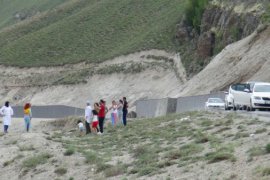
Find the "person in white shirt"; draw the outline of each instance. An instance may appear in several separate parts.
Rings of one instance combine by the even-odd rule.
[[[8,133],[8,129],[11,124],[11,116],[13,116],[13,112],[14,113],[12,108],[10,106],[8,101],[6,101],[4,106],[0,109],[0,113],[3,117],[4,132],[5,134]]]
[[[89,101],[85,104],[87,105],[85,109],[85,122],[86,134],[92,133],[91,132],[91,127],[90,129],[92,114],[92,108]]]

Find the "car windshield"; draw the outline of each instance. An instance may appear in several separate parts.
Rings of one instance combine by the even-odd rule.
[[[254,92],[270,92],[270,85],[256,85],[254,89]]]
[[[208,102],[211,103],[223,103],[222,99],[216,98],[214,99],[209,99]]]

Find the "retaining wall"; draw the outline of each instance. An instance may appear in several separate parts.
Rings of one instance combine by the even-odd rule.
[[[218,93],[214,93],[203,95],[194,96],[184,97],[179,97],[177,100],[177,105],[176,112],[178,113],[190,111],[203,110],[205,109],[205,103],[208,99],[209,98],[220,98],[224,100],[225,98],[225,94],[222,92]]]
[[[84,109],[73,107],[58,105],[54,105],[50,106],[32,106],[32,114],[33,118],[64,118],[70,116],[84,116]],[[14,111],[14,116],[12,117],[18,117],[16,118],[23,117],[23,107],[21,106],[15,106],[13,107],[12,107]]]
[[[217,93],[213,93],[204,95],[192,96],[184,97],[180,97],[176,99],[172,98],[157,99],[139,100],[136,103],[136,109],[137,117],[142,118],[148,118],[161,116],[166,115],[172,113],[178,113],[190,111],[203,110],[205,109],[205,102],[206,102],[208,98],[212,98],[216,97],[218,98],[225,99],[225,94],[222,92],[215,92]]]
[[[136,109],[137,117],[142,118],[147,118],[156,117],[168,114],[169,113],[174,113],[176,110],[176,103],[177,103],[176,99],[169,98],[166,98],[162,99],[154,99],[144,100],[140,100],[136,102]]]

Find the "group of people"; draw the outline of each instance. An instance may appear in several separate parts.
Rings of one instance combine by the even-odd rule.
[[[14,112],[11,106],[10,105],[9,101],[6,101],[4,105],[0,110],[0,115],[3,116],[4,134],[6,134],[8,133],[8,129],[11,124],[11,117],[13,116]],[[26,103],[24,106],[24,116],[25,128],[27,132],[29,132],[32,116],[31,108],[31,104],[30,103]]]
[[[113,100],[111,105],[108,109],[105,103],[107,102],[101,99],[98,104],[97,102],[93,104],[93,108],[88,100],[85,110],[85,126],[86,134],[93,132],[93,133],[102,134],[104,130],[104,123],[106,115],[110,110],[111,112],[111,120],[112,126],[114,126],[121,122],[125,127],[127,124],[128,104],[126,97],[123,97],[123,99],[121,99],[117,102]],[[83,132],[84,129],[82,121],[78,121],[78,125],[81,132]]]
[[[123,99],[121,99],[117,102],[113,100],[111,105],[108,109],[104,100],[100,100],[99,103],[94,103],[92,109],[90,102],[87,102],[87,105],[85,109],[85,126],[86,134],[93,132],[93,133],[102,134],[103,132],[104,123],[106,115],[110,110],[111,112],[111,122],[113,126],[117,125],[120,121],[125,126],[127,125],[128,103],[126,97],[123,97]],[[8,129],[11,124],[11,117],[13,116],[14,112],[8,101],[6,101],[4,105],[0,110],[0,115],[3,116],[4,134],[8,133]],[[31,105],[30,103],[26,103],[23,108],[24,114],[25,129],[28,133],[30,129],[32,116]],[[83,124],[80,120],[78,123],[79,129],[80,127],[81,132],[84,131],[84,126]]]

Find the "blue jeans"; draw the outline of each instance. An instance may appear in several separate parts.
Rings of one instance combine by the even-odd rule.
[[[26,130],[28,132],[30,128],[30,121],[31,121],[30,117],[27,116],[25,117],[24,118]]]
[[[4,133],[8,133],[8,128],[9,126],[8,125],[4,125]]]

